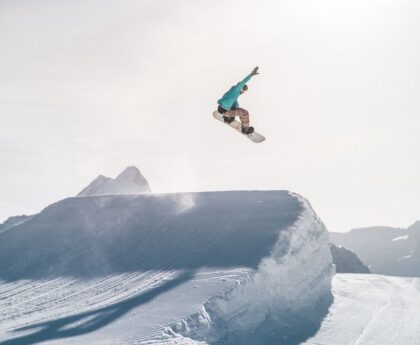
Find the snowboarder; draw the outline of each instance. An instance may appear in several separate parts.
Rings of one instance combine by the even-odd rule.
[[[241,122],[242,128],[242,133],[246,134],[250,134],[254,132],[254,128],[249,125],[249,114],[247,110],[240,108],[237,100],[239,96],[246,92],[248,89],[247,83],[253,76],[258,74],[258,67],[255,67],[251,73],[245,79],[233,86],[224,94],[222,98],[218,100],[218,112],[223,115],[223,119],[225,123],[230,123],[234,120],[236,116],[239,116]]]

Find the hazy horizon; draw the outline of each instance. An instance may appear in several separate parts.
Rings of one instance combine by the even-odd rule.
[[[5,0],[0,3],[0,43],[3,48],[0,58],[0,115],[3,125],[0,131],[0,222],[11,216],[24,213],[33,214],[55,201],[77,194],[99,174],[114,177],[127,166],[136,165],[156,192],[235,190],[290,190],[306,197],[330,231],[346,231],[352,228],[380,225],[407,227],[420,218],[420,208],[416,198],[420,194],[418,153],[419,141],[420,77],[418,33],[420,28],[420,4],[414,1],[349,1],[317,0],[312,2],[263,0],[257,3],[251,0],[216,2],[205,1],[131,0],[124,2],[91,0],[66,2]],[[260,74],[249,81],[249,91],[239,99],[240,105],[250,111],[252,125],[268,140],[255,145],[211,117],[217,100],[231,86],[246,76],[254,66],[260,66]]]

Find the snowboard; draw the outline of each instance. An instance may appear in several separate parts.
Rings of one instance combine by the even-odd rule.
[[[228,123],[224,122],[223,115],[217,111],[213,111],[213,117],[218,120],[225,124],[234,129],[252,141],[256,143],[264,142],[265,138],[265,137],[258,133],[254,131],[254,132],[250,134],[246,134],[242,133],[242,128],[241,123],[235,120],[230,123]]]

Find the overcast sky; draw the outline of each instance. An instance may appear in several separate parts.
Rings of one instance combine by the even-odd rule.
[[[420,71],[420,3],[415,0],[259,0],[176,0],[72,0],[0,0],[0,221],[12,215],[37,212],[51,203],[76,194],[100,173],[113,177],[129,165],[137,165],[156,192],[250,189],[287,189],[307,197],[330,231],[344,231],[356,227],[374,225],[408,226],[420,217],[419,195]],[[255,144],[211,118],[217,99],[231,86],[243,78],[258,64],[261,73],[249,82],[249,92],[239,99],[240,105],[250,111],[252,125],[268,139],[263,144]]]

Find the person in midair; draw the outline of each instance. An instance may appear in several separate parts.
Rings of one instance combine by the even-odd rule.
[[[253,76],[258,74],[258,67],[255,67],[251,73],[244,79],[240,82],[233,86],[217,101],[218,105],[218,112],[223,115],[223,118],[226,123],[230,123],[234,120],[236,116],[239,116],[242,126],[242,133],[247,134],[253,133],[254,129],[253,127],[249,126],[249,112],[244,109],[239,107],[239,104],[237,100],[239,96],[246,92],[248,89],[247,83]]]

